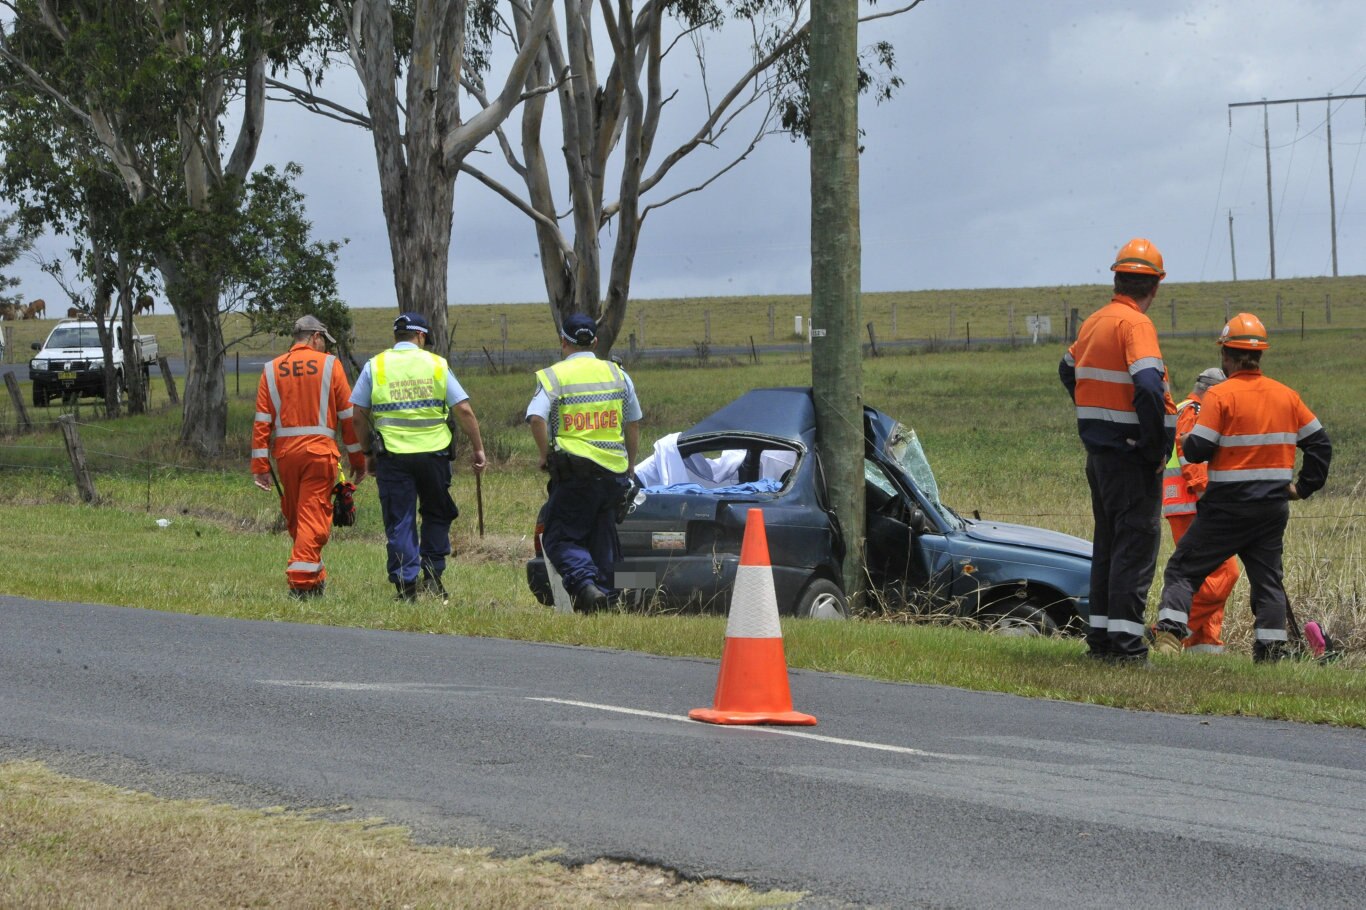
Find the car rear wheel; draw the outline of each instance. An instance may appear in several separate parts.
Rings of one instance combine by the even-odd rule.
[[[798,602],[796,613],[799,618],[845,620],[848,615],[847,599],[838,585],[828,579],[818,577],[812,579],[803,590]]]

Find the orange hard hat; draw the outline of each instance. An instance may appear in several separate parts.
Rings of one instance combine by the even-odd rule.
[[[1111,271],[1153,275],[1160,279],[1166,276],[1162,254],[1151,241],[1143,238],[1136,238],[1123,245],[1111,267]]]
[[[1269,348],[1268,336],[1264,325],[1256,316],[1249,313],[1238,313],[1224,327],[1216,341],[1222,346],[1248,350],[1264,350]]]

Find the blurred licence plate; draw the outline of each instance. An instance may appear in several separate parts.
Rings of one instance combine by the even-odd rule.
[[[652,532],[651,539],[651,548],[657,550],[664,549],[684,549],[686,545],[686,532],[679,531],[661,532]]]
[[[76,378],[76,372],[62,372],[59,374],[59,378],[64,381],[74,381]]]

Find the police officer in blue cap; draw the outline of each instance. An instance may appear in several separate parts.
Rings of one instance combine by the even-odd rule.
[[[431,328],[423,315],[411,312],[402,314],[393,322],[395,345],[368,361],[358,378],[351,396],[356,427],[367,459],[367,470],[376,477],[387,541],[387,569],[400,601],[415,602],[419,586],[447,601],[441,578],[451,551],[449,529],[459,510],[449,494],[456,424],[467,434],[472,446],[471,465],[477,474],[487,466],[479,424],[467,396],[445,359],[424,349]]]
[[[564,319],[561,329],[562,360],[536,374],[537,388],[525,415],[540,453],[540,468],[551,474],[542,543],[544,552],[582,613],[605,609],[614,590],[610,573],[621,555],[614,513],[629,489],[629,477],[636,460],[641,409],[631,379],[617,364],[596,357],[597,334],[595,320],[584,314],[574,314]]]

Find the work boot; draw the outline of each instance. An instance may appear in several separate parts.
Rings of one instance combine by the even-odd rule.
[[[576,612],[585,613],[591,613],[606,610],[609,606],[609,601],[606,593],[599,588],[593,582],[589,582],[573,596],[574,607]]]
[[[415,603],[417,599],[417,581],[395,582],[397,592],[395,600],[399,602]]]
[[[325,581],[321,581],[314,588],[289,588],[289,598],[301,600],[322,597],[325,592]]]
[[[1183,650],[1181,640],[1172,632],[1161,629],[1153,630],[1152,649],[1160,654],[1171,655],[1180,655]]]
[[[1252,658],[1254,663],[1267,662],[1274,662],[1284,660],[1290,656],[1290,652],[1286,643],[1277,641],[1271,642],[1255,641],[1253,647]]]
[[[448,603],[449,597],[442,583],[440,574],[432,571],[424,566],[423,570],[421,586],[423,591],[439,597],[443,605]]]

